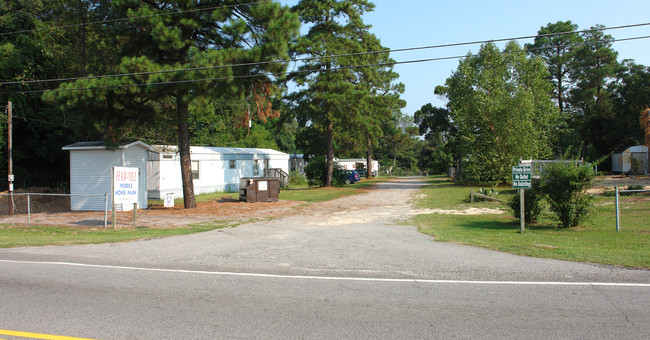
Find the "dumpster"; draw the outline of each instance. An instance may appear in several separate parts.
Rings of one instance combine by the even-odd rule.
[[[240,179],[239,194],[239,200],[249,202],[264,202],[279,201],[279,189],[280,187],[278,178],[257,177],[257,178],[246,177]]]

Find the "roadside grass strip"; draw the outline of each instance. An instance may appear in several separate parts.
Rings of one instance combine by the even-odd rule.
[[[561,228],[547,209],[538,222],[526,225],[526,230],[522,235],[519,225],[514,219],[510,210],[505,203],[488,202],[468,203],[467,197],[471,187],[456,186],[449,180],[437,178],[430,181],[430,186],[423,189],[415,204],[417,209],[428,213],[415,215],[409,222],[417,226],[421,232],[433,236],[436,241],[447,242],[481,247],[518,255],[639,268],[650,268],[650,258],[647,253],[650,248],[650,234],[647,221],[650,216],[650,200],[638,200],[629,203],[624,226],[620,232],[616,232],[615,210],[612,197],[596,196],[596,207],[589,219],[579,227],[571,228]],[[506,201],[517,193],[514,189],[507,187],[498,188],[499,198]],[[474,214],[461,214],[445,213],[440,210],[466,212],[472,209],[480,213]],[[503,213],[495,213],[499,209]]]

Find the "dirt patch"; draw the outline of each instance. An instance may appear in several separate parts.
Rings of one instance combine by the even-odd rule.
[[[171,208],[165,208],[161,205],[154,205],[144,210],[138,210],[135,226],[155,228],[173,228],[193,224],[206,223],[214,221],[235,222],[256,220],[277,217],[294,212],[296,208],[305,204],[304,202],[294,201],[263,202],[255,203],[242,202],[226,197],[214,201],[198,203],[196,209],[184,209],[182,205]],[[32,214],[31,218],[26,214],[0,215],[0,223],[27,225],[52,225],[71,226],[83,228],[89,228],[104,227],[104,212],[62,212],[58,213],[42,213]],[[116,212],[116,227],[134,227],[133,220],[133,210],[123,212]],[[107,218],[109,228],[111,225],[111,213],[109,210]]]
[[[594,186],[596,189],[601,188],[612,188],[616,186],[620,188],[626,187],[631,185],[640,186],[650,189],[650,177],[638,176],[614,175],[609,175],[607,176],[598,176],[594,181],[595,185]]]

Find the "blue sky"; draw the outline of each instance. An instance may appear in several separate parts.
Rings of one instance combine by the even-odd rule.
[[[374,0],[375,10],[364,15],[364,22],[373,26],[371,30],[381,41],[384,46],[395,49],[507,38],[535,35],[540,28],[551,22],[570,20],[582,29],[587,29],[597,24],[601,24],[610,27],[650,22],[650,0],[583,0],[503,1],[497,0],[487,1],[459,0],[455,1],[411,0]],[[394,70],[400,74],[400,80],[407,88],[402,97],[408,102],[403,112],[411,115],[423,105],[429,103],[438,106],[445,106],[445,100],[433,94],[435,86],[444,84],[445,80],[458,65],[458,59],[401,65],[396,65]],[[465,55],[469,52],[477,53],[480,45],[463,46],[461,47],[432,49],[422,51],[393,53],[393,59],[401,61]],[[614,43],[614,47],[619,53],[619,59],[634,59],[636,63],[650,66],[650,39]],[[650,25],[641,27],[606,31],[616,39],[650,36]],[[284,5],[295,5],[298,0],[279,0]],[[520,44],[528,43],[533,40],[519,40]]]

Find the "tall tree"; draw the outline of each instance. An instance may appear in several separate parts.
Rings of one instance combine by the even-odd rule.
[[[444,172],[458,160],[457,145],[456,139],[457,129],[451,117],[451,113],[447,109],[434,106],[430,104],[426,104],[414,113],[414,121],[419,130],[419,134],[424,136],[425,141],[422,146],[419,165],[421,169],[425,169],[437,173]]]
[[[570,21],[559,21],[555,23],[550,23],[545,26],[540,28],[533,44],[526,44],[525,47],[530,55],[541,57],[545,62],[549,71],[549,76],[553,84],[553,91],[555,99],[561,112],[565,111],[566,101],[566,92],[571,81],[570,74],[573,68],[575,61],[575,51],[579,47],[583,40],[579,33],[577,32],[578,26]]]
[[[548,79],[548,72],[541,58],[527,58],[517,42],[508,42],[502,54],[494,43],[484,44],[477,55],[469,54],[459,64],[458,69],[446,80],[445,87],[436,87],[436,93],[446,96],[453,121],[457,124],[460,149],[462,156],[466,161],[463,166],[461,176],[466,182],[489,183],[503,183],[510,179],[511,166],[515,165],[520,158],[536,158],[548,155],[553,137],[553,129],[559,112],[551,100],[551,84]]]
[[[326,179],[325,186],[332,186],[335,133],[349,121],[357,121],[353,116],[359,114],[354,102],[361,98],[355,83],[358,78],[354,66],[358,65],[359,55],[333,58],[329,56],[358,53],[368,51],[363,40],[367,38],[368,26],[362,22],[362,15],[375,7],[368,0],[301,0],[294,8],[303,22],[308,25],[309,31],[299,39],[295,47],[297,55],[309,57],[299,69],[294,78],[300,88],[292,96],[293,100],[298,103],[299,121],[324,134],[324,152],[326,156]]]
[[[383,122],[400,115],[400,109],[405,106],[405,102],[399,98],[404,89],[404,85],[396,82],[399,75],[392,70],[394,61],[390,58],[387,53],[372,53],[361,56],[357,61],[362,65],[368,65],[359,69],[357,82],[355,87],[360,98],[357,102],[358,113],[352,117],[357,120],[347,126],[352,128],[351,133],[358,135],[362,140],[362,145],[365,150],[366,166],[366,178],[372,176],[373,149],[378,145],[379,139],[384,135]],[[379,51],[386,50],[373,34],[366,33],[362,41],[366,47],[367,51]]]
[[[287,65],[274,61],[288,57],[288,43],[297,36],[299,21],[289,9],[273,2],[252,2],[238,1],[230,5],[219,0],[200,1],[195,0],[144,1],[114,0],[113,5],[118,17],[127,17],[132,19],[119,25],[117,35],[120,42],[121,61],[114,73],[140,73],[136,75],[79,81],[65,88],[87,87],[92,89],[72,95],[84,99],[84,105],[98,105],[111,112],[110,126],[123,126],[124,122],[132,124],[136,121],[152,121],[159,112],[155,108],[157,102],[170,101],[176,110],[175,124],[177,128],[185,208],[196,208],[192,181],[189,142],[189,107],[194,99],[236,93],[250,88],[255,83],[268,83],[270,79],[262,74],[283,72]],[[67,101],[73,96],[63,94],[62,100]],[[114,87],[125,85],[139,85],[131,87]],[[238,85],[234,79],[243,79]]]
[[[612,92],[613,81],[620,66],[617,61],[617,53],[612,47],[613,38],[609,35],[604,34],[602,30],[605,26],[597,25],[582,34],[584,44],[576,50],[576,65],[572,71],[572,77],[575,81],[575,86],[571,91],[571,102],[576,123],[580,128],[580,135],[585,144],[587,155],[599,157],[608,152],[609,142],[602,138],[611,129],[609,125],[615,114]]]

